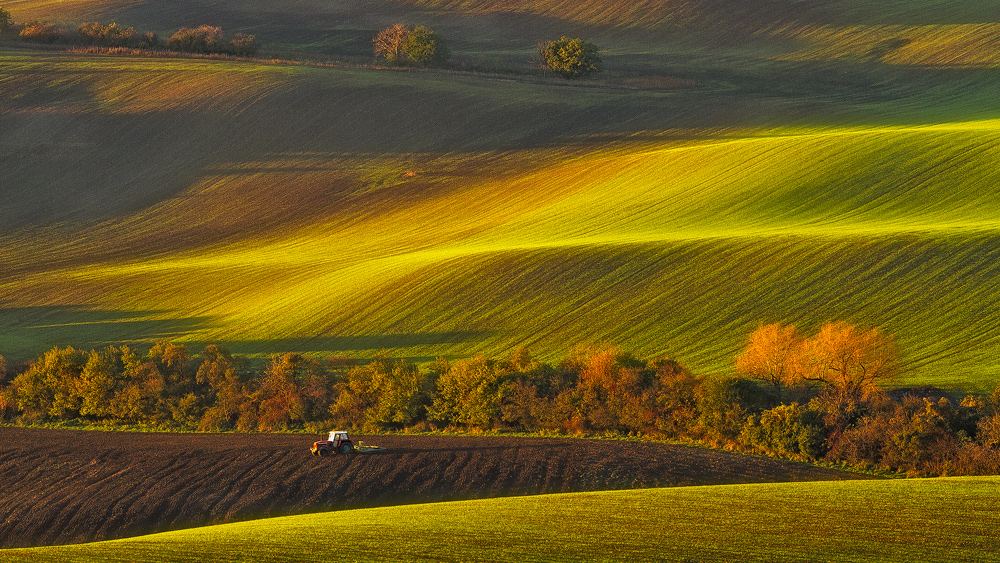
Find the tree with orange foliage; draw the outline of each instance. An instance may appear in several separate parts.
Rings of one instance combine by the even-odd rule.
[[[407,26],[401,23],[397,23],[379,32],[373,39],[374,47],[374,52],[377,57],[382,57],[392,64],[403,64],[406,57],[405,50],[411,31]]]
[[[779,323],[761,324],[748,338],[746,347],[741,355],[737,357],[736,364],[738,371],[755,379],[767,382],[779,392],[783,386],[790,386],[802,380],[803,374],[799,364],[804,340],[794,325],[783,326]]]
[[[863,402],[881,390],[880,385],[896,377],[898,370],[898,351],[892,338],[884,334],[878,328],[862,329],[842,321],[825,323],[816,335],[806,341],[803,353],[804,379],[824,383],[824,393],[839,404]]]

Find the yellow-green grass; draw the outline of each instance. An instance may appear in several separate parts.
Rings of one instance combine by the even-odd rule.
[[[200,528],[94,544],[0,551],[3,561],[73,562],[292,561],[704,561],[793,562],[807,561],[894,562],[1000,561],[1000,539],[995,518],[1000,508],[997,477],[888,481],[860,481],[714,486],[548,495],[416,505],[295,516]]]

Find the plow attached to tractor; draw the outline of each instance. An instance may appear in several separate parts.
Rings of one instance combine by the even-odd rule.
[[[346,431],[335,430],[330,432],[327,440],[323,440],[314,442],[311,448],[311,453],[315,456],[323,457],[328,456],[332,453],[340,454],[361,453],[370,453],[384,451],[382,447],[365,445],[359,440],[356,445],[351,439]]]

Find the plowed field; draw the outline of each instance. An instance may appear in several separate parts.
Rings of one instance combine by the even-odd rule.
[[[208,524],[296,513],[421,502],[544,493],[684,485],[849,479],[863,476],[823,468],[676,445],[592,440],[500,437],[414,436],[360,437],[386,448],[384,452],[315,458],[309,454],[312,435],[289,435],[112,433],[0,427],[0,479],[4,491],[0,499],[0,548],[98,541]]]

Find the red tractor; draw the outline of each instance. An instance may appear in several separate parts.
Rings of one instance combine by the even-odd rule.
[[[332,453],[347,454],[352,453],[355,449],[353,442],[350,439],[346,431],[335,430],[330,432],[327,440],[318,441],[313,443],[311,451],[314,456],[328,456]]]

